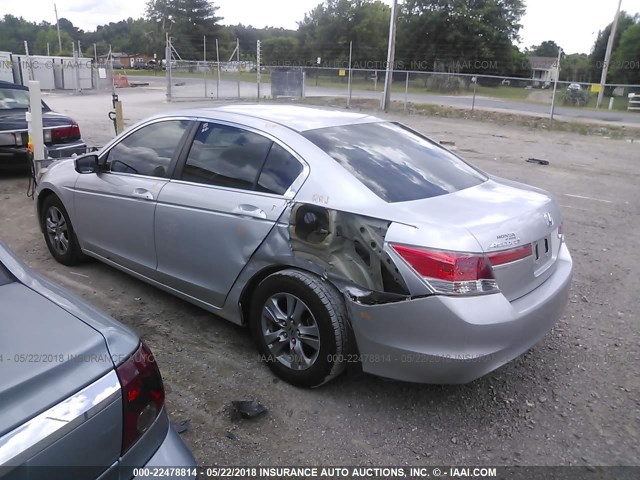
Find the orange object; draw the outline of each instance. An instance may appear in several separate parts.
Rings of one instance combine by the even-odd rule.
[[[123,74],[115,74],[113,78],[113,80],[115,87],[120,88],[125,87],[129,87],[129,84],[127,76]]]

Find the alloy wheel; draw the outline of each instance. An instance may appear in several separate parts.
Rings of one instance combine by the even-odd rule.
[[[318,325],[313,315],[307,305],[294,295],[287,293],[277,293],[268,298],[262,309],[261,328],[264,339],[269,351],[273,358],[285,366],[294,370],[305,370],[311,367],[317,359],[320,349],[320,337]]]

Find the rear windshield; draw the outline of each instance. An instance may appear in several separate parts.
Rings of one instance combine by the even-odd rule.
[[[25,90],[10,88],[4,88],[0,87],[0,110],[22,109],[27,110],[29,107],[29,92]]]
[[[477,185],[487,180],[484,175],[435,143],[398,124],[382,122],[324,128],[303,132],[304,136],[328,154],[373,192],[389,203],[409,201],[433,197],[450,193]]]

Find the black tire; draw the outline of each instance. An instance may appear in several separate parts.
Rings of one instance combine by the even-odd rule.
[[[345,370],[351,339],[346,309],[342,295],[335,287],[313,274],[296,270],[283,270],[267,277],[259,284],[254,293],[251,306],[250,321],[251,333],[263,360],[275,374],[291,384],[302,387],[317,387],[335,378]],[[293,301],[296,309],[299,305],[296,301],[301,302],[300,310],[306,307],[307,311],[297,314],[300,322],[295,321],[296,311],[282,319],[283,324],[277,324],[273,320],[274,316],[267,315],[265,308],[268,301],[270,310],[285,316],[284,307],[289,308],[289,302]],[[316,355],[313,345],[315,337],[311,334],[314,330],[314,324],[318,333],[318,346]],[[265,335],[275,335],[282,331],[269,345]],[[279,347],[283,353],[274,353]],[[301,333],[301,326],[308,334]],[[290,326],[284,326],[289,322]]]
[[[59,198],[55,194],[51,194],[44,200],[41,212],[41,216],[40,220],[42,225],[44,238],[48,248],[55,260],[62,264],[69,266],[77,265],[87,258],[82,252],[80,247],[68,214],[64,206]],[[56,217],[64,221],[54,226],[52,221]],[[66,249],[62,248],[66,242]]]

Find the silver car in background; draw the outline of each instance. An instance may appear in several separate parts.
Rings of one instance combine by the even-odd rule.
[[[459,383],[472,381],[517,357],[539,341],[563,314],[572,274],[572,260],[563,239],[561,214],[556,202],[543,190],[487,175],[428,138],[404,126],[362,114],[292,106],[246,105],[185,111],[152,117],[125,131],[96,154],[54,163],[39,183],[37,206],[43,234],[53,257],[69,266],[89,255],[236,323],[248,325],[265,362],[277,375],[298,386],[317,386],[339,375],[350,361],[357,361],[371,374],[414,382]]]
[[[145,478],[140,467],[183,467],[182,472],[165,471],[169,478],[195,478],[196,465],[192,455],[170,424],[164,404],[164,388],[160,373],[151,352],[131,330],[27,268],[0,243],[0,476],[3,480],[34,479],[118,479]]]

